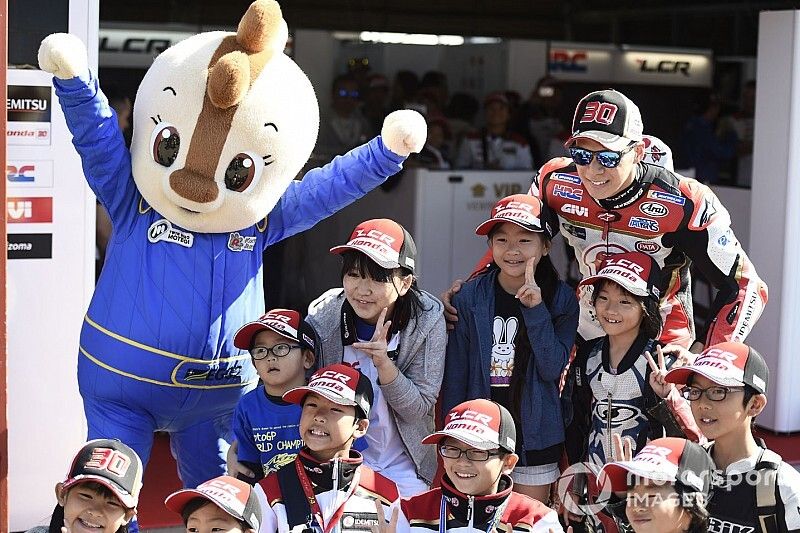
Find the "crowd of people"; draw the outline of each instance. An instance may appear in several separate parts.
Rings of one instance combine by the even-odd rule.
[[[484,96],[482,102],[471,94],[463,92],[450,94],[445,74],[438,71],[427,72],[420,78],[414,72],[403,70],[397,72],[392,84],[384,74],[356,71],[338,75],[331,85],[331,106],[321,119],[320,138],[314,153],[315,162],[324,162],[378,134],[384,117],[393,110],[410,108],[422,112],[428,123],[428,139],[423,151],[407,160],[407,166],[420,166],[434,170],[468,169],[530,170],[553,157],[567,155],[562,143],[567,139],[567,130],[557,116],[561,100],[561,90],[557,81],[549,77],[541,78],[527,101],[514,91],[494,91]]]
[[[428,140],[422,152],[411,157],[406,166],[419,166],[434,170],[463,169],[518,170],[535,169],[552,158],[569,155],[563,144],[571,133],[562,119],[563,82],[548,76],[541,78],[526,98],[512,90],[499,90],[483,95],[481,100],[469,93],[459,92],[450,94],[446,74],[431,70],[421,77],[409,70],[398,71],[392,83],[385,75],[362,68],[338,75],[332,82],[331,108],[322,116],[320,138],[314,156],[317,163],[322,163],[380,133],[381,120],[392,110],[410,108],[420,111],[428,122]],[[745,83],[738,107],[722,100],[719,93],[712,90],[699,91],[693,98],[693,110],[681,133],[682,141],[674,146],[681,168],[693,168],[697,179],[705,183],[751,187],[755,94],[755,81]]]
[[[474,237],[487,239],[488,251],[466,283],[457,283],[439,299],[422,289],[416,276],[418,250],[410,233],[394,220],[374,219],[359,223],[345,243],[329,250],[341,256],[341,287],[324,293],[305,312],[275,308],[238,329],[233,345],[248,353],[261,381],[232,412],[233,440],[227,458],[228,474],[172,494],[165,503],[192,532],[374,531],[378,533],[445,531],[543,531],[727,532],[800,530],[800,474],[752,435],[752,423],[768,402],[769,370],[763,357],[743,342],[767,302],[766,288],[731,230],[727,212],[708,187],[648,162],[639,108],[617,90],[591,92],[578,103],[570,131],[556,149],[548,146],[557,133],[542,120],[530,133],[535,149],[495,126],[510,121],[507,94],[486,97],[487,127],[478,137],[465,132],[457,156],[479,168],[545,161],[529,192],[500,199]],[[78,452],[66,478],[54,487],[58,503],[50,524],[31,532],[133,531],[143,467],[135,452],[121,441],[91,440]],[[364,86],[347,76],[334,82],[334,111],[340,114],[320,136],[321,147],[369,138],[380,114],[358,111],[351,100]],[[718,290],[708,326],[696,332],[691,307],[689,263],[694,263]],[[549,260],[550,242],[559,232],[576,252],[583,276],[577,295]],[[444,109],[446,88],[434,83],[426,93],[431,109]],[[429,127],[447,137],[448,123],[429,116]],[[371,76],[366,87],[388,91],[388,80]],[[425,157],[444,158],[441,145]]]

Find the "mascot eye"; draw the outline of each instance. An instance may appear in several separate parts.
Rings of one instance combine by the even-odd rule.
[[[168,167],[174,163],[178,155],[180,147],[180,136],[177,130],[174,126],[166,124],[160,124],[155,129],[152,140],[153,156],[154,161],[163,166]]]
[[[257,177],[260,175],[260,171],[263,166],[262,161],[244,152],[236,155],[229,164],[225,172],[225,184],[227,189],[236,192],[242,192],[249,188]]]

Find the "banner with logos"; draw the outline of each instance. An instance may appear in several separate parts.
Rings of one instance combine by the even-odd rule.
[[[53,493],[41,489],[63,479],[73,456],[86,437],[86,426],[76,378],[79,331],[94,285],[95,232],[95,201],[89,190],[61,110],[55,96],[50,75],[33,67],[41,37],[53,31],[69,31],[82,39],[90,52],[90,65],[97,65],[98,0],[70,0],[68,9],[44,9],[41,1],[13,0],[8,27],[24,26],[24,20],[38,20],[40,33],[35,39],[9,32],[10,67],[8,71],[6,188],[7,194],[7,317],[9,489],[10,530],[19,531],[48,522],[53,508]],[[35,457],[35,467],[32,472],[30,457]]]
[[[555,78],[569,81],[618,83],[669,86],[711,87],[713,72],[713,59],[711,50],[662,49],[623,46],[619,47],[607,45],[557,42],[551,42],[548,51],[548,73]]]

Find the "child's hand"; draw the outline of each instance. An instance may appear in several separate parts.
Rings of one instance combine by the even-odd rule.
[[[615,433],[612,435],[613,449],[613,461],[619,462],[620,461],[630,461],[633,457],[632,448],[633,450],[633,439],[627,436],[623,439],[619,434]]]
[[[697,354],[679,345],[673,344],[664,345],[663,352],[666,354],[671,354],[675,356],[676,360],[672,367],[675,368],[681,366],[687,366],[693,364],[697,356]]]
[[[666,381],[665,377],[667,373],[665,362],[664,354],[660,346],[657,346],[658,363],[657,366],[650,352],[645,352],[645,356],[650,367],[651,371],[649,378],[649,383],[654,392],[661,398],[666,398],[675,386],[675,385]]]
[[[525,278],[525,284],[517,291],[516,296],[525,307],[531,308],[542,302],[541,290],[536,283],[535,278],[535,271],[539,258],[533,255],[526,263]]]
[[[456,279],[451,286],[451,287],[441,294],[440,298],[444,305],[444,315],[445,317],[447,330],[454,330],[454,323],[458,321],[457,310],[452,304],[452,299],[455,294],[459,292],[464,282],[460,279]]]
[[[378,524],[377,526],[372,526],[371,529],[372,533],[396,533],[399,513],[399,505],[393,505],[390,521],[387,523],[385,520],[385,516],[382,503],[378,499],[374,500],[377,514]]]
[[[256,475],[251,470],[237,460],[238,441],[234,440],[229,448],[226,456],[226,460],[228,475],[235,478],[240,474],[251,479]]]
[[[396,373],[389,379],[384,379],[389,376],[382,376],[382,371],[386,373],[388,369],[396,368],[388,356],[388,345],[387,338],[392,321],[384,321],[389,310],[385,307],[378,318],[372,339],[368,342],[357,342],[352,344],[353,348],[360,350],[370,356],[376,369],[378,370],[380,383],[389,383],[396,377]]]

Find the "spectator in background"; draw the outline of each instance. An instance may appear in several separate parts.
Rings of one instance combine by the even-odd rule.
[[[355,78],[349,74],[344,74],[336,77],[332,85],[332,99],[330,113],[320,121],[320,133],[314,155],[322,164],[331,160],[334,156],[342,154],[363,143],[369,138],[370,131],[369,125],[359,109],[359,95],[358,84]]]
[[[440,71],[428,71],[423,76],[419,86],[420,91],[426,91],[429,99],[433,101],[436,109],[440,112],[444,110],[448,97],[448,85],[446,75]]]
[[[419,78],[414,72],[407,70],[401,70],[396,73],[392,88],[392,94],[390,104],[390,110],[406,109],[413,100],[418,89],[419,83]]]
[[[683,138],[684,144],[683,148],[689,165],[695,169],[695,179],[706,183],[714,184],[722,182],[720,170],[735,157],[738,139],[735,132],[731,129],[728,121],[719,121],[721,105],[717,95],[709,91],[702,95],[697,104],[696,113],[688,122],[685,128]]]
[[[426,143],[419,154],[414,154],[406,160],[405,168],[416,167],[421,167],[433,170],[447,170],[451,168],[448,152],[448,142],[450,134],[447,122],[444,118],[427,118],[428,132]]]
[[[484,105],[486,126],[480,130],[469,133],[461,144],[456,161],[456,168],[473,169],[492,169],[513,170],[532,169],[533,163],[528,143],[522,136],[509,130],[510,112],[510,104],[504,92],[492,92],[485,98]]]
[[[752,183],[752,177],[754,130],[754,121],[756,86],[755,80],[749,80],[745,85],[742,92],[740,109],[731,119],[731,124],[739,140],[737,148],[738,162],[737,166],[736,185],[750,187]]]
[[[347,73],[354,78],[357,84],[359,92],[363,95],[366,91],[368,80],[368,75],[370,74],[371,70],[368,57],[354,57],[347,60]]]
[[[384,119],[388,113],[389,95],[389,81],[384,75],[377,73],[372,73],[367,77],[366,88],[363,96],[362,113],[369,124],[370,130],[368,137],[373,137],[380,134]]]
[[[538,81],[528,100],[521,105],[512,124],[512,129],[522,135],[528,140],[534,161],[547,161],[555,157],[569,156],[563,144],[569,136],[569,132],[560,119],[558,114],[562,99],[562,90],[559,82],[552,77],[546,76]]]
[[[450,154],[458,154],[462,142],[467,133],[475,128],[475,118],[480,108],[478,100],[470,94],[464,93],[454,93],[451,98],[445,110],[445,115],[448,121],[449,130],[451,134]]]

